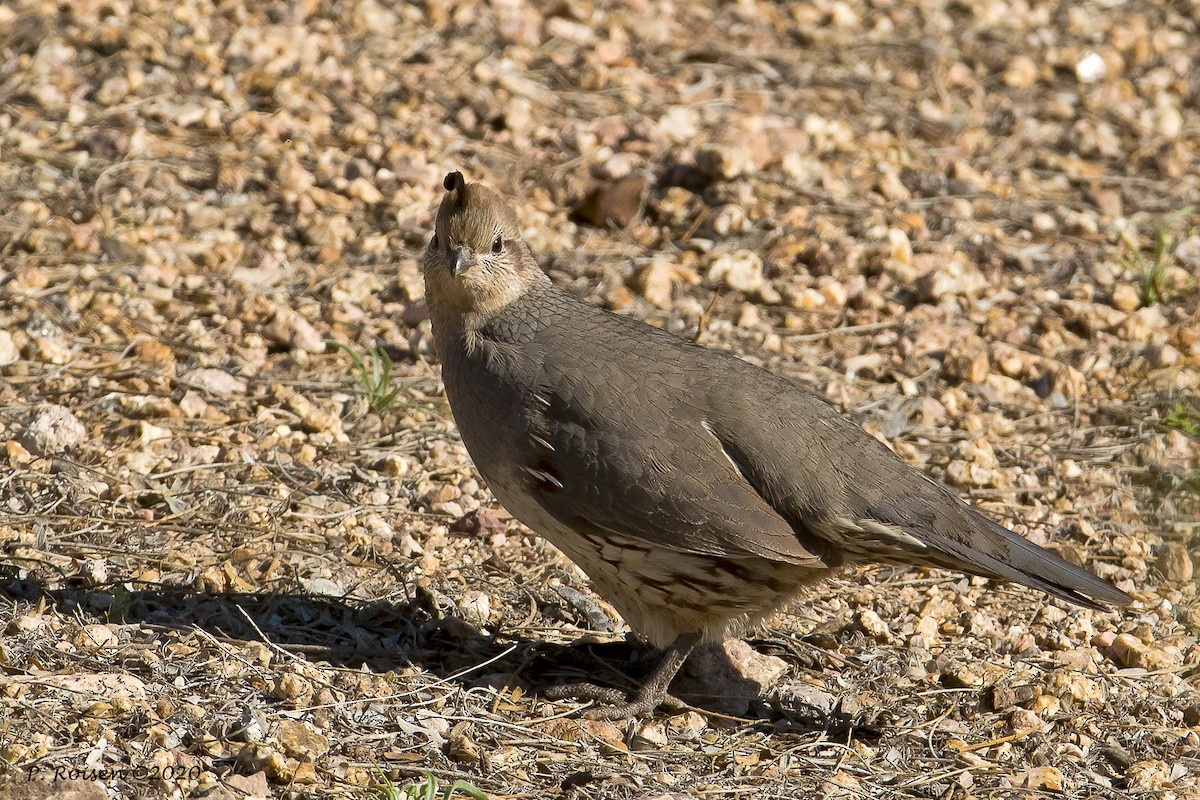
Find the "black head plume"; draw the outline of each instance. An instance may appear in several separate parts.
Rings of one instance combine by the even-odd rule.
[[[455,170],[447,174],[444,179],[443,184],[446,191],[453,193],[454,197],[453,199],[456,205],[461,205],[464,199],[464,194],[463,190],[466,185],[465,179],[460,171]]]

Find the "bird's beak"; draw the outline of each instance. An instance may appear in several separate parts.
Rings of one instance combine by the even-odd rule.
[[[453,275],[457,277],[463,273],[475,264],[475,257],[473,252],[467,245],[454,248],[451,252],[451,270]]]

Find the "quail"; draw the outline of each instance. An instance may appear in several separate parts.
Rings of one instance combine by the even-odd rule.
[[[614,718],[647,713],[670,699],[668,685],[696,644],[738,634],[782,607],[805,586],[850,563],[877,562],[937,567],[1019,583],[1087,608],[1130,602],[1127,593],[993,522],[898,457],[817,396],[782,376],[576,299],[553,285],[523,240],[517,214],[497,193],[454,172],[446,176],[432,236],[422,258],[431,323],[449,404],[467,450],[495,497],[520,521],[555,545],[577,564],[635,632],[665,651],[657,667],[632,698],[612,689],[582,683],[553,692],[603,701],[588,712],[591,717]]]

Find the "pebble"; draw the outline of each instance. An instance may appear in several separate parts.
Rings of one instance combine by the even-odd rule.
[[[322,757],[329,751],[329,738],[319,732],[310,724],[301,720],[284,720],[280,721],[278,731],[275,737],[281,750],[290,757],[304,761],[314,761]]]
[[[19,434],[17,441],[27,450],[35,456],[45,456],[59,453],[84,440],[87,435],[87,430],[75,415],[66,407],[55,404],[45,404],[40,406],[25,429]]]
[[[655,720],[641,725],[629,739],[629,749],[636,752],[660,750],[666,746],[669,740],[664,722]]]
[[[752,156],[748,150],[738,147],[720,144],[705,144],[698,149],[696,155],[696,166],[703,174],[712,179],[725,181],[732,180],[752,171],[754,166]]]
[[[262,330],[262,335],[268,340],[289,349],[313,353],[321,353],[325,351],[325,340],[307,320],[298,313],[288,307],[280,307],[274,317]]]
[[[1170,367],[1176,365],[1180,359],[1180,354],[1178,350],[1170,344],[1163,344],[1158,346],[1152,346],[1146,349],[1146,353],[1147,359],[1152,366],[1159,368]]]
[[[472,590],[464,593],[458,603],[458,609],[464,620],[470,624],[477,626],[484,626],[490,621],[492,605],[490,596],[483,591]]]
[[[882,644],[891,641],[892,637],[891,631],[884,620],[874,611],[870,609],[863,609],[856,617],[855,623],[859,629],[877,642]]]
[[[1147,791],[1159,790],[1172,782],[1172,769],[1165,761],[1158,759],[1150,759],[1131,764],[1127,770],[1125,776],[1128,788]]]
[[[1022,776],[1022,784],[1025,788],[1057,792],[1062,792],[1064,788],[1063,774],[1058,768],[1051,766],[1040,766],[1027,769]]]
[[[621,228],[626,228],[634,221],[641,210],[649,183],[648,179],[644,174],[634,173],[620,179],[594,186],[574,208],[573,215],[578,219],[598,227],[607,227],[611,225]]]
[[[794,309],[809,312],[822,308],[827,302],[825,297],[819,290],[809,287],[794,287],[788,286],[783,293],[783,299],[788,306]]]
[[[1167,544],[1160,547],[1156,564],[1159,571],[1167,581],[1175,583],[1186,583],[1192,580],[1194,572],[1192,559],[1187,548],[1180,544]]]
[[[922,302],[935,303],[945,297],[952,296],[970,296],[977,293],[986,286],[986,280],[976,268],[967,266],[952,258],[919,276],[914,287],[915,293]]]
[[[1141,303],[1141,293],[1136,287],[1128,283],[1120,283],[1113,289],[1110,303],[1112,307],[1122,311],[1132,311],[1138,308]]]
[[[1182,663],[1182,654],[1174,647],[1170,645],[1159,647],[1146,644],[1131,634],[1125,633],[1117,636],[1112,645],[1112,653],[1117,662],[1128,668],[1137,668],[1153,671],[1172,668]]]
[[[115,649],[120,640],[108,624],[90,624],[84,626],[75,638],[73,642],[80,651]]]
[[[630,281],[631,288],[649,302],[657,307],[666,309],[672,306],[675,281],[675,267],[669,262],[658,258],[637,268],[633,274]]]
[[[303,707],[311,696],[313,692],[313,686],[307,678],[295,672],[285,672],[277,677],[273,685],[272,694],[278,699],[291,702],[296,707]]]
[[[1003,80],[1006,85],[1016,88],[1029,88],[1037,81],[1038,68],[1036,62],[1027,55],[1017,55],[1009,64],[1003,75]]]
[[[694,741],[700,738],[701,734],[708,728],[708,720],[704,715],[694,711],[688,711],[669,718],[667,722],[669,728],[674,737],[686,741]]]
[[[16,344],[11,334],[5,330],[0,330],[0,366],[5,366],[16,362],[20,357],[19,349]]]
[[[1075,70],[1078,80],[1084,83],[1094,83],[1103,78],[1107,70],[1107,66],[1102,56],[1091,50],[1084,52],[1076,63]]]
[[[723,285],[733,290],[749,294],[757,292],[764,284],[763,264],[761,258],[753,251],[744,249],[718,255],[711,263],[708,273],[708,281],[713,284]]]

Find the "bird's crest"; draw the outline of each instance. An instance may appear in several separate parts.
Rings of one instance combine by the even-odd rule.
[[[443,184],[446,191],[451,193],[452,201],[456,207],[461,207],[464,203],[466,194],[465,190],[466,184],[464,177],[460,171],[455,170],[447,174],[444,179]]]

